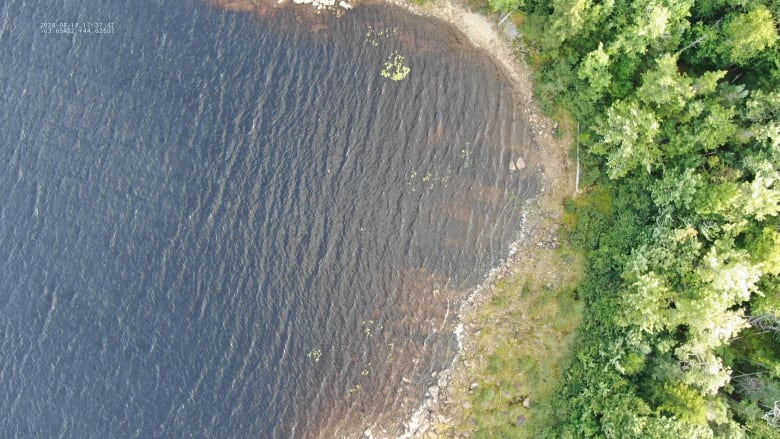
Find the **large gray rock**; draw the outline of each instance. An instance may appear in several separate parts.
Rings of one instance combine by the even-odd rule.
[[[428,393],[431,397],[433,399],[438,399],[440,389],[437,385],[433,385],[428,388]]]
[[[518,37],[519,33],[516,26],[510,19],[505,19],[501,25],[501,29],[504,35],[510,39],[514,39]]]

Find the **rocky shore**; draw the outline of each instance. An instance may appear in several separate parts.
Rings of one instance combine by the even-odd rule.
[[[516,118],[529,127],[536,156],[544,157],[543,162],[518,156],[513,158],[508,166],[510,172],[520,171],[535,172],[540,175],[540,195],[526,204],[522,238],[512,245],[510,256],[486,276],[483,283],[463,304],[458,314],[460,323],[455,330],[460,350],[449,368],[433,373],[427,386],[424,401],[409,419],[397,420],[396,426],[403,425],[403,432],[397,439],[469,438],[471,433],[458,427],[471,410],[470,395],[479,390],[480,372],[485,360],[484,355],[492,347],[481,345],[480,332],[498,331],[485,325],[500,325],[494,320],[479,313],[493,297],[499,284],[508,277],[520,275],[552,287],[560,284],[562,278],[557,272],[565,270],[551,253],[559,247],[557,230],[563,210],[563,199],[574,194],[574,165],[568,155],[572,139],[557,135],[559,125],[543,115],[533,100],[531,70],[513,47],[516,30],[500,26],[498,18],[481,15],[452,0],[434,0],[421,5],[405,0],[361,0],[353,5],[382,2],[394,4],[416,14],[440,20],[452,25],[465,35],[474,47],[486,51],[512,85],[512,93],[515,104]],[[332,0],[293,0],[294,3],[311,4],[318,10],[340,7]],[[378,439],[388,437],[386,426],[377,425],[362,432],[364,438]],[[520,403],[526,408],[530,408],[536,396],[522,393]],[[520,415],[514,422],[519,425],[525,422],[525,416]],[[340,5],[346,10],[350,5]]]
[[[404,421],[405,431],[399,438],[407,439],[464,438],[472,437],[468,431],[460,431],[457,425],[468,421],[467,417],[471,407],[471,397],[480,387],[481,373],[485,366],[487,353],[493,351],[493,346],[486,346],[480,336],[482,332],[502,334],[501,320],[492,316],[485,309],[485,305],[493,300],[501,283],[518,276],[529,279],[550,289],[560,288],[567,280],[557,274],[565,269],[555,255],[555,251],[559,246],[557,229],[562,209],[555,208],[567,194],[568,184],[560,185],[561,181],[550,181],[546,191],[540,198],[529,203],[528,208],[529,212],[524,229],[526,233],[525,239],[516,243],[511,257],[504,263],[490,272],[482,286],[473,293],[463,305],[459,312],[460,323],[456,332],[460,349],[450,368],[434,373],[427,388],[425,401],[409,420]],[[537,396],[519,389],[519,397],[524,408],[530,408]],[[565,172],[566,154],[555,154],[552,150],[550,160],[560,160],[561,170]],[[521,313],[525,310],[506,309],[507,314]],[[516,422],[522,425],[526,416],[519,416]],[[383,436],[375,436],[367,431],[364,436],[374,438]]]
[[[323,9],[336,8],[336,7],[348,10],[352,9],[352,5],[343,0],[338,1],[334,0],[293,0],[293,3],[298,4],[308,4],[312,6],[317,9]]]
[[[558,248],[557,230],[563,210],[562,200],[574,192],[574,166],[568,154],[572,140],[553,135],[559,125],[542,114],[533,99],[531,73],[524,59],[519,59],[512,45],[511,37],[499,27],[498,19],[474,13],[462,5],[448,0],[441,0],[419,5],[402,0],[386,0],[417,14],[442,20],[458,28],[474,46],[489,53],[512,82],[517,116],[524,119],[532,132],[534,146],[544,154],[544,164],[535,164],[541,176],[541,195],[527,204],[523,238],[513,245],[511,255],[504,263],[490,272],[482,285],[464,303],[459,312],[460,323],[456,331],[460,350],[450,368],[433,374],[426,392],[426,399],[410,419],[404,422],[405,430],[400,439],[469,438],[471,434],[454,428],[471,406],[468,395],[478,390],[478,366],[487,347],[479,345],[478,335],[483,331],[489,330],[478,317],[478,311],[496,293],[496,285],[510,275],[525,274],[549,286],[556,282],[555,263],[550,260],[549,251]],[[508,166],[510,171],[519,170],[532,165],[519,157]],[[522,405],[528,409],[533,403],[534,395],[523,395]],[[363,433],[367,437],[377,437],[369,430]],[[516,422],[523,423],[526,419],[521,415]]]
[[[386,438],[389,431],[404,430],[399,439],[467,438],[472,434],[459,426],[468,421],[471,408],[470,396],[479,391],[487,353],[494,347],[485,346],[485,338],[479,334],[491,332],[500,333],[501,320],[484,314],[502,282],[519,276],[553,288],[560,285],[567,269],[552,253],[558,248],[557,230],[563,211],[563,198],[574,195],[574,164],[569,156],[571,139],[558,135],[559,125],[543,115],[533,99],[531,71],[513,45],[516,31],[500,25],[498,16],[489,17],[472,12],[462,4],[452,0],[431,0],[422,5],[403,0],[270,0],[275,8],[291,3],[310,6],[317,12],[349,13],[345,10],[368,3],[390,3],[416,14],[443,21],[457,28],[477,48],[487,52],[512,85],[516,119],[529,127],[534,157],[513,157],[508,165],[509,172],[536,172],[540,177],[540,195],[527,203],[524,209],[523,237],[512,245],[509,257],[486,276],[483,283],[463,304],[458,313],[459,322],[456,332],[460,351],[449,368],[433,373],[427,385],[425,400],[410,418],[395,420],[393,427],[377,425],[362,432],[362,436],[368,438]],[[203,0],[213,5],[230,10],[262,13],[268,6],[268,0]],[[524,408],[530,408],[537,397],[519,388],[516,396]],[[526,421],[526,416],[520,415],[513,422],[519,426]],[[572,131],[571,127],[560,127],[563,133]]]

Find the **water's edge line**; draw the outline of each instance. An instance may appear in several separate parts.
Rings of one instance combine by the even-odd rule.
[[[492,287],[513,267],[517,264],[522,255],[517,253],[524,244],[528,244],[531,233],[535,225],[532,219],[536,216],[527,214],[537,209],[538,197],[533,197],[525,200],[520,225],[518,232],[520,236],[509,245],[509,255],[496,266],[492,268],[485,274],[481,283],[473,289],[467,298],[463,300],[456,314],[457,325],[453,331],[457,342],[457,351],[448,367],[438,371],[438,377],[450,377],[466,349],[464,343],[468,334],[463,323],[463,319],[466,314],[472,312],[479,306],[478,301],[485,293],[489,293]],[[413,439],[418,433],[425,433],[421,429],[426,423],[424,418],[427,412],[436,411],[431,409],[439,401],[427,392],[425,399],[409,418],[404,423],[404,432],[395,439]],[[369,429],[364,432],[364,436],[369,438],[374,439],[373,433]],[[449,381],[444,386],[440,386],[442,391],[446,391]]]
[[[408,0],[352,0],[346,5],[338,5],[345,10],[373,4],[393,5],[413,14],[446,23],[467,38],[476,49],[484,51],[503,73],[503,77],[510,82],[515,116],[521,118],[530,129],[532,142],[537,147],[551,144],[551,124],[538,108],[533,97],[531,72],[524,59],[517,57],[510,42],[500,31],[498,21],[471,11],[456,0],[433,0],[424,4],[415,4]],[[450,377],[468,348],[466,342],[471,335],[464,324],[464,317],[478,309],[481,300],[491,292],[496,282],[508,273],[533,251],[535,238],[541,234],[537,227],[548,210],[540,205],[544,200],[561,198],[554,171],[549,174],[542,170],[537,173],[539,177],[539,192],[523,203],[521,218],[517,231],[519,237],[509,244],[508,254],[484,275],[481,282],[460,303],[458,310],[453,317],[457,322],[453,331],[457,344],[457,350],[448,366],[434,374],[440,394],[447,394],[447,387],[451,384]],[[440,398],[426,390],[424,399],[413,413],[393,420],[393,428],[403,427],[403,432],[395,439],[412,439],[422,436],[432,424],[430,417],[436,415]],[[361,432],[349,432],[348,438],[355,434],[370,439],[387,438],[385,429],[389,424],[375,420]],[[317,10],[331,7],[332,0],[291,0],[294,4],[311,7]],[[549,151],[556,161],[562,162],[566,159],[558,156],[559,150]],[[231,3],[230,0],[203,0],[212,4]],[[277,0],[279,6],[288,4],[290,0]],[[246,3],[249,10],[254,3],[250,0]],[[559,166],[563,163],[554,163],[551,167]],[[236,4],[245,4],[238,0]],[[376,429],[383,433],[374,433]]]
[[[521,101],[535,144],[546,144],[540,140],[548,134],[550,125],[536,105],[533,98],[530,70],[524,61],[516,57],[509,41],[501,34],[498,23],[484,16],[471,12],[463,6],[448,0],[439,0],[423,5],[413,4],[406,0],[380,0],[380,2],[396,5],[414,14],[433,18],[446,22],[469,39],[473,46],[484,51],[504,69],[507,79],[511,80],[515,109]],[[501,279],[510,269],[518,265],[525,255],[519,253],[522,248],[530,248],[543,210],[540,205],[540,198],[557,198],[553,193],[555,189],[547,174],[541,173],[539,193],[524,202],[521,219],[518,230],[519,237],[510,244],[508,256],[485,274],[481,283],[462,301],[455,317],[458,322],[453,332],[457,342],[457,351],[448,367],[438,372],[438,383],[445,382],[445,386],[440,386],[439,393],[446,393],[449,379],[466,349],[465,342],[470,335],[463,324],[464,316],[479,307],[479,299],[491,291],[497,280]],[[400,421],[405,431],[395,439],[413,439],[424,433],[430,425],[428,416],[436,414],[435,406],[440,402],[426,390],[425,399],[409,417]],[[362,433],[364,437],[374,439],[373,428],[378,427],[376,424]]]

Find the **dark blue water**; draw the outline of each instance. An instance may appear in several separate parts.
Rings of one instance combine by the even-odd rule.
[[[362,7],[342,16],[265,8],[262,15],[223,11],[190,1],[5,1],[0,6],[0,361],[0,437],[325,437],[359,431],[388,414],[399,419],[420,403],[430,372],[447,364],[454,352],[452,330],[457,304],[507,252],[508,243],[519,236],[523,202],[537,190],[532,166],[522,172],[508,172],[508,164],[521,154],[533,163],[525,129],[512,122],[516,111],[507,85],[485,55],[474,52],[452,28],[388,8]],[[112,34],[66,34],[43,33],[42,22],[113,23]],[[404,55],[412,73],[404,81],[391,82],[378,74],[393,49]],[[386,30],[374,43],[365,37],[371,31]]]

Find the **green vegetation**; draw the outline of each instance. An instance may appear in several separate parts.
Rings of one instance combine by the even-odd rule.
[[[456,437],[460,433],[468,431],[476,438],[497,438],[534,437],[535,426],[550,413],[550,408],[536,402],[550,399],[572,359],[570,355],[576,331],[582,319],[583,302],[578,299],[575,288],[582,272],[582,257],[569,250],[526,249],[526,257],[513,273],[508,274],[497,282],[488,302],[482,305],[466,321],[473,328],[479,328],[474,335],[477,348],[465,360],[470,366],[466,383],[449,387],[451,392],[460,392],[454,399],[463,402],[462,411],[454,417],[457,421],[451,431],[441,432],[443,437]]]
[[[399,81],[405,79],[410,72],[410,68],[404,64],[406,58],[394,51],[391,55],[389,55],[381,72],[381,76],[395,81]]]
[[[587,253],[586,271],[578,292],[587,304],[576,344],[576,356],[557,389],[540,406],[546,411],[534,423],[535,437],[682,438],[777,437],[780,433],[780,172],[780,63],[777,26],[780,1],[605,0],[489,0],[494,9],[517,12],[532,65],[538,70],[536,94],[547,111],[563,107],[581,122],[585,194],[567,204],[563,233],[573,247]],[[501,392],[485,385],[478,397],[486,403],[501,398]],[[509,354],[499,353],[493,370],[502,370]]]

